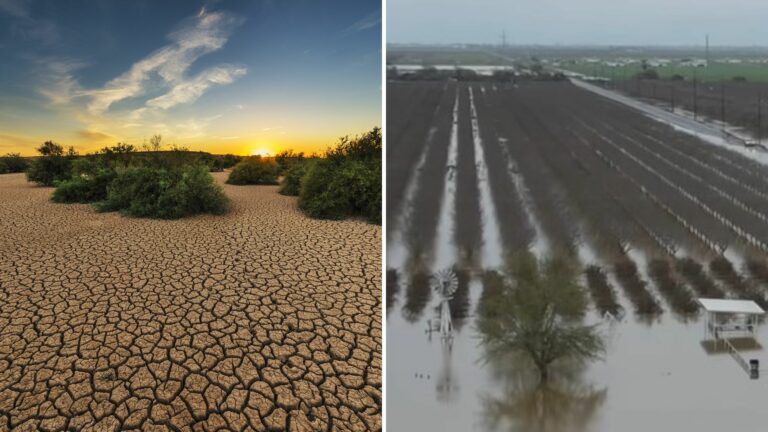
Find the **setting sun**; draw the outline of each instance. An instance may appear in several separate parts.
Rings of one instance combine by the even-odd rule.
[[[251,156],[260,156],[264,157],[268,156],[272,156],[272,152],[269,149],[262,147],[251,151]]]

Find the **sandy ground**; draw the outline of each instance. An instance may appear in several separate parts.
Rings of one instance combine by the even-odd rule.
[[[15,430],[376,430],[381,428],[381,228],[358,221],[332,222],[307,219],[296,208],[295,199],[278,195],[276,187],[223,186],[231,201],[231,211],[223,216],[200,216],[177,221],[144,220],[94,212],[89,205],[62,205],[48,202],[51,189],[30,186],[21,175],[0,175],[0,431]],[[227,177],[225,173],[214,174],[219,183]]]

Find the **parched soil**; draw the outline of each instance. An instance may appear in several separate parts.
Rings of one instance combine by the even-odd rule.
[[[358,221],[331,222],[308,219],[297,210],[294,199],[277,194],[277,187],[223,186],[231,201],[231,211],[223,216],[201,216],[175,221],[133,219],[114,214],[99,214],[87,205],[59,205],[47,201],[52,190],[29,185],[22,175],[0,175],[0,431],[73,430],[377,430],[381,428],[381,228]],[[226,173],[213,174],[222,185]]]

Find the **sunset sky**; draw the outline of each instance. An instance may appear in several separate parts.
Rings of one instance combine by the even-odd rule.
[[[289,148],[298,151],[322,151],[340,136],[361,133],[381,124],[381,1],[356,0],[228,1],[40,1],[0,0],[0,155],[11,151],[33,156],[35,147],[49,139],[84,153],[121,141],[139,146],[153,134],[162,134],[165,143],[218,153],[270,153]]]

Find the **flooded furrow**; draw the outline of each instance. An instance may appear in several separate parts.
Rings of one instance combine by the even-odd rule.
[[[495,205],[493,200],[489,181],[487,164],[481,136],[477,111],[475,105],[473,89],[469,86],[469,95],[472,125],[472,131],[478,188],[480,192],[480,206],[482,234],[482,247],[481,264],[483,269],[494,269],[502,265],[504,261],[504,253],[501,243],[501,238]]]
[[[459,94],[457,90],[455,97],[452,114],[452,119],[445,172],[443,177],[444,181],[444,191],[439,213],[439,220],[437,226],[437,234],[435,242],[435,255],[432,267],[433,271],[453,266],[457,260],[457,249],[455,241],[456,207],[457,166],[459,134]]]

